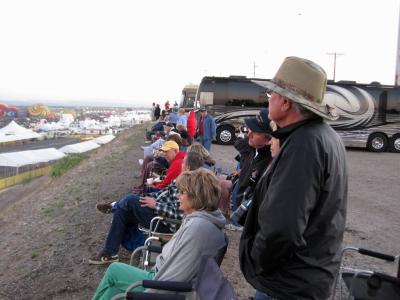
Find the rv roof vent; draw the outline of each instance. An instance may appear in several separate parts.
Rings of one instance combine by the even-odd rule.
[[[246,76],[238,75],[231,75],[228,77],[233,78],[242,79],[246,79],[247,77]]]
[[[369,84],[374,85],[381,85],[381,83],[377,81],[373,81]]]

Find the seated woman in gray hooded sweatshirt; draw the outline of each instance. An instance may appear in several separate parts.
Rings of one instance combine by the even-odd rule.
[[[155,267],[152,271],[148,272],[132,266],[121,263],[113,263],[107,270],[97,289],[93,299],[110,299],[116,294],[124,292],[129,285],[136,281],[149,279],[177,281],[189,281],[195,278],[199,269],[200,259],[203,255],[215,256],[220,248],[225,244],[223,229],[225,224],[225,219],[218,207],[221,192],[219,181],[211,171],[201,168],[195,171],[182,173],[178,178],[176,184],[180,192],[179,196],[180,208],[184,213],[185,217],[180,228],[163,248],[162,252],[157,258]]]

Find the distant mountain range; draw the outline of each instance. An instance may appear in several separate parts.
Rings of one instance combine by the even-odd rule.
[[[142,105],[138,105],[134,103],[128,104],[130,103],[125,103],[113,101],[103,101],[105,100],[100,101],[92,100],[94,101],[86,100],[80,101],[76,100],[66,101],[51,101],[31,100],[27,100],[23,101],[19,100],[1,100],[0,98],[0,103],[3,103],[9,106],[30,106],[37,103],[42,103],[48,106],[65,107],[116,107],[139,108],[151,108],[151,103],[146,107]]]

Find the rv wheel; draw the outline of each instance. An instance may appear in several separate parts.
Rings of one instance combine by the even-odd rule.
[[[390,148],[391,152],[393,152],[400,153],[400,134],[396,134],[392,136],[390,144]]]
[[[216,137],[218,144],[226,145],[233,144],[236,138],[235,131],[236,130],[232,127],[227,125],[222,126],[218,127],[217,131],[217,135]]]
[[[372,152],[382,152],[386,151],[388,144],[388,140],[385,134],[379,133],[374,133],[369,136],[369,137],[367,145],[367,149]]]

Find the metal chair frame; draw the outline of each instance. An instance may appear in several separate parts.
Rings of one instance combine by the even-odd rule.
[[[338,284],[340,283],[339,287],[340,291],[339,299],[353,299],[355,300],[360,299],[367,300],[372,299],[381,300],[385,300],[388,298],[380,296],[377,290],[381,288],[381,286],[376,286],[376,291],[370,290],[370,280],[375,277],[380,278],[389,284],[393,283],[395,288],[396,286],[399,292],[398,299],[400,299],[400,260],[399,255],[394,256],[366,249],[349,246],[344,248],[341,252],[340,261],[343,261],[343,257],[347,252],[354,251],[362,255],[365,255],[390,262],[394,262],[397,260],[399,265],[397,277],[382,273],[376,272],[371,270],[357,269],[349,267],[345,267],[341,266],[339,271],[335,279],[331,300],[335,299],[338,288]],[[343,296],[343,285],[347,286],[347,297]],[[366,293],[368,296],[357,297],[360,293]],[[339,281],[343,280],[344,284]],[[358,290],[360,289],[367,289],[365,290]]]

